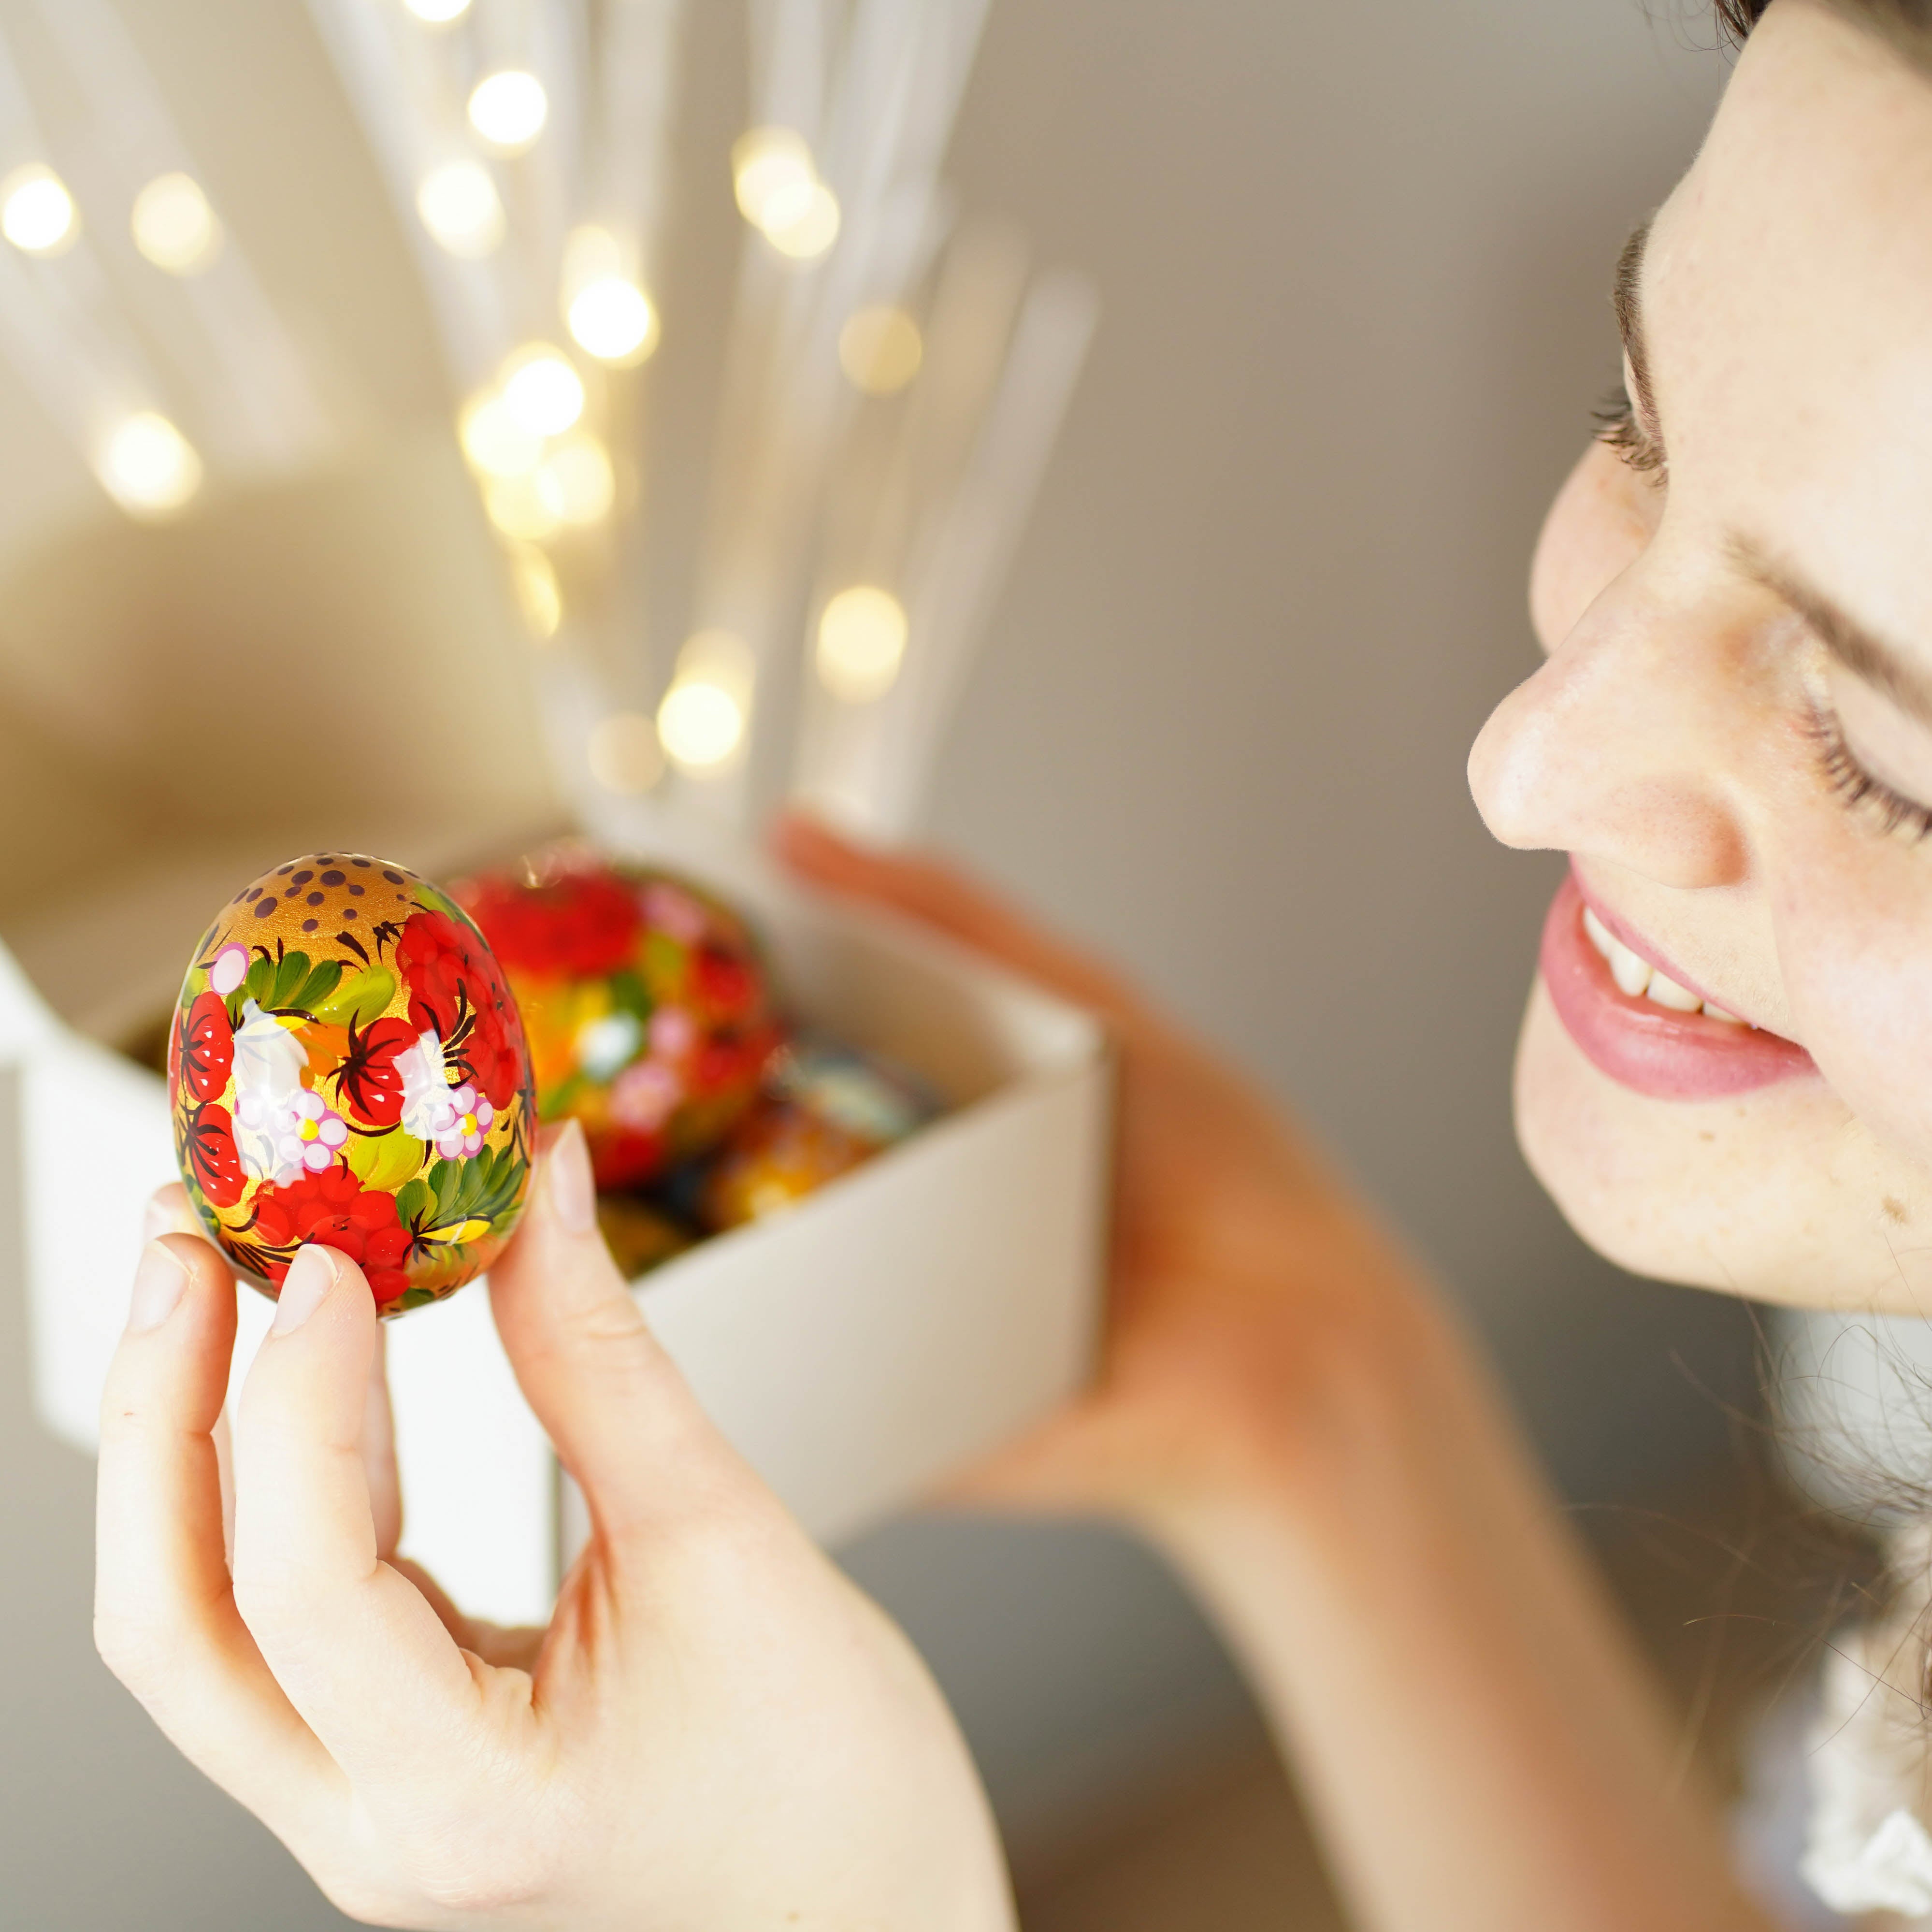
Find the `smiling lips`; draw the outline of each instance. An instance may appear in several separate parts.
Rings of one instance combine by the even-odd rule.
[[[1816,1071],[1809,1054],[1790,1040],[1748,1025],[1708,1003],[1619,938],[1588,908],[1574,872],[1566,874],[1546,920],[1540,950],[1540,972],[1561,1021],[1576,1045],[1600,1072],[1648,1097],[1677,1100],[1707,1100],[1738,1094]]]

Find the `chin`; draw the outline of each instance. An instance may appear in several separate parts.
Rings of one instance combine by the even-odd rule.
[[[1526,1012],[1515,1067],[1514,1102],[1518,1140],[1530,1168],[1582,1240],[1630,1272],[1661,1280],[1792,1305],[1925,1315],[1932,1312],[1932,1182],[1878,1146],[1822,1079],[1794,1080],[1721,1100],[1686,1102],[1648,1098],[1599,1071],[1569,1036],[1539,978]]]

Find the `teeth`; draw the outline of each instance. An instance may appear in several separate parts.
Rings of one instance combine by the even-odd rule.
[[[1688,1012],[1698,1011],[1702,1003],[1700,996],[1688,990],[1660,971],[1652,971],[1645,996],[1652,1000],[1670,1009]]]
[[[1620,989],[1630,997],[1642,997],[1646,993],[1653,974],[1649,964],[1612,937],[1608,958],[1612,976]]]
[[[1622,991],[1630,997],[1642,996],[1651,980],[1652,969],[1647,962],[1613,936],[1594,913],[1586,907],[1584,912],[1584,924],[1591,942],[1609,964],[1614,980]]]
[[[1692,1013],[1699,1011],[1724,1023],[1740,1026],[1749,1024],[1738,1016],[1712,1003],[1700,1000],[1700,997],[1656,969],[1615,938],[1592,908],[1585,906],[1582,921],[1592,944],[1609,965],[1615,982],[1628,997],[1644,997],[1670,1010]]]

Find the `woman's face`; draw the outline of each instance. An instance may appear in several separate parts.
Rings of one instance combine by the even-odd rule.
[[[1472,754],[1472,785],[1488,826],[1505,843],[1570,852],[1573,878],[1552,908],[1516,1067],[1518,1126],[1529,1161],[1580,1233],[1604,1252],[1641,1273],[1785,1300],[1932,1314],[1932,81],[1814,0],[1777,0],[1744,54],[1703,153],[1625,261],[1626,448],[1593,446],[1550,510],[1532,572],[1532,615],[1548,661],[1493,714]]]

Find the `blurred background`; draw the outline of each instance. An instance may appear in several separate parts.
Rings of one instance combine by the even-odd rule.
[[[1583,1251],[1535,1190],[1510,1141],[1508,1062],[1556,862],[1492,849],[1467,800],[1462,759],[1486,709],[1534,661],[1522,586],[1539,518],[1617,372],[1606,290],[1618,244],[1690,158],[1723,76],[1706,20],[1627,0],[1394,0],[1373,9],[1287,0],[992,0],[942,169],[956,204],[1096,298],[1098,321],[980,633],[967,641],[916,790],[874,818],[952,850],[1132,970],[1324,1135],[1450,1285],[1492,1344],[1529,1426],[1667,1654],[1709,1565],[1632,1558],[1629,1523],[1724,1518],[1736,1459],[1730,1406],[1751,1402],[1753,1326],[1739,1306],[1630,1281]],[[307,383],[285,447],[210,452],[204,499],[165,525],[124,517],[104,494],[44,369],[14,345],[0,388],[0,936],[69,1019],[116,1042],[165,1000],[190,920],[261,866],[322,840],[406,852],[428,872],[564,820],[577,785],[657,775],[558,746],[559,704],[650,706],[675,670],[669,650],[626,654],[626,609],[674,644],[706,543],[711,402],[729,344],[678,317],[724,310],[743,238],[730,153],[759,108],[745,8],[711,0],[685,14],[650,273],[664,337],[650,366],[650,584],[640,604],[587,594],[568,663],[542,644],[544,596],[498,539],[452,431],[452,328],[317,20],[301,0],[122,0],[117,16]],[[927,1651],[980,1755],[1036,1927],[1326,1926],[1328,1908],[1250,1707],[1213,1636],[1152,1558],[1099,1528],[920,1517],[842,1553]],[[0,1286],[0,1920],[34,1928],[318,1927],[340,1922],[269,1838],[175,1757],[95,1660],[88,1635],[90,1466],[38,1432],[28,1409],[20,1292]],[[34,100],[46,142],[74,177],[124,134],[85,92]],[[0,0],[0,32],[22,61],[58,28],[59,6]],[[16,1204],[0,1198],[0,1268],[16,1268]],[[0,127],[20,105],[0,61]]]

